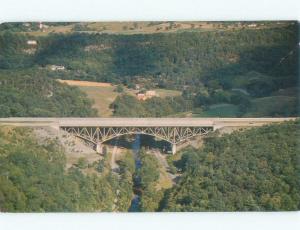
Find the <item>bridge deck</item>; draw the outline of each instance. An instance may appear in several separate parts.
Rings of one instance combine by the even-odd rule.
[[[32,126],[48,126],[71,127],[93,127],[97,126],[102,127],[168,127],[193,127],[206,126],[210,127],[213,126],[217,128],[227,126],[254,126],[271,123],[277,122],[281,122],[289,120],[295,120],[295,117],[291,118],[0,118],[0,125]]]

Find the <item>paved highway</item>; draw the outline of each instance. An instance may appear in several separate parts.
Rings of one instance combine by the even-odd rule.
[[[260,126],[265,124],[282,122],[289,120],[296,120],[295,116],[290,118],[0,118],[0,125],[29,126],[27,127],[50,126],[58,128],[61,127],[130,127],[189,127],[212,126],[216,129],[224,127],[251,126]]]

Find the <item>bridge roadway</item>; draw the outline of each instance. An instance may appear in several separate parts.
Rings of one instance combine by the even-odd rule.
[[[10,118],[0,118],[0,125],[4,125],[25,126],[29,127],[42,126],[51,126],[64,127],[68,126],[85,127],[93,127],[97,126],[102,127],[120,127],[124,126],[129,127],[182,127],[205,126],[212,126],[216,129],[224,127],[245,126],[260,126],[265,124],[283,122],[283,121],[294,120],[297,118],[295,117],[281,118],[72,118],[74,117],[66,118],[44,118],[36,117],[38,118],[30,117],[31,118],[23,117]]]
[[[226,127],[254,127],[272,123],[277,123],[290,120],[295,120],[295,117],[285,118],[75,118],[0,118],[0,125],[7,125],[31,127],[52,127],[56,129],[62,129],[76,136],[94,144],[97,151],[101,152],[101,144],[106,141],[119,136],[127,134],[143,134],[155,136],[168,142],[172,145],[172,152],[176,153],[176,145],[181,143],[197,135],[205,135],[213,131]]]

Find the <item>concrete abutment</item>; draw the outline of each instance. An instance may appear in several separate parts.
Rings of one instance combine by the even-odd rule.
[[[103,150],[102,143],[98,142],[96,145],[96,152],[100,154],[102,154],[103,151],[101,150]]]

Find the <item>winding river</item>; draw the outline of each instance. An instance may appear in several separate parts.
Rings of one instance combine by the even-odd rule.
[[[141,138],[139,134],[137,134],[133,143],[132,144],[132,150],[134,155],[135,163],[135,170],[139,169],[141,166],[141,162],[139,157],[139,153],[141,146]],[[134,194],[133,199],[132,199],[130,207],[128,211],[131,212],[138,212],[140,211],[139,208],[140,197],[137,191],[139,189],[136,187],[133,188]],[[134,185],[135,187],[135,182]]]

